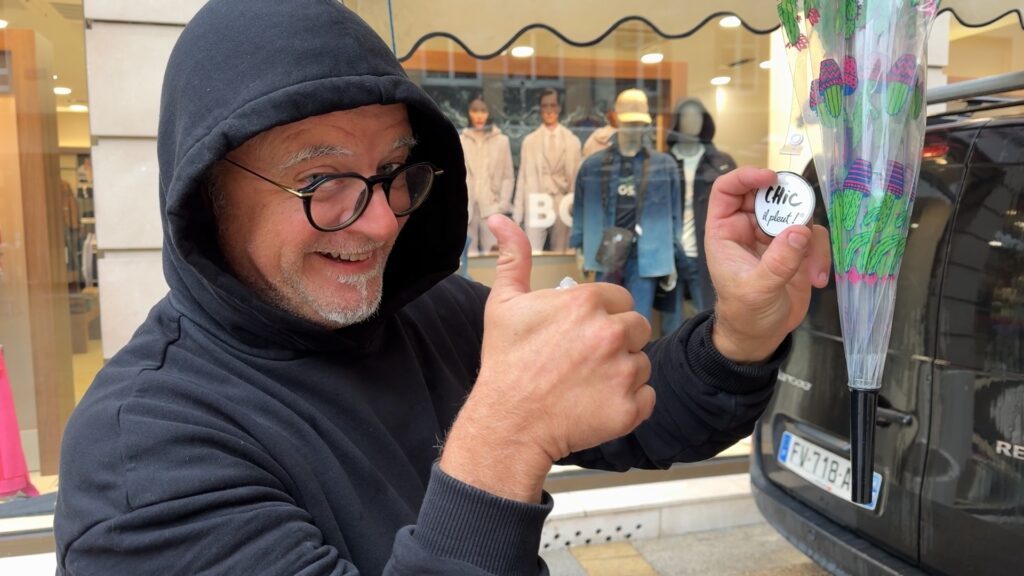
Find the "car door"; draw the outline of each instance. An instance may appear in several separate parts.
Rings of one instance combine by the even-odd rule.
[[[948,262],[939,301],[936,373],[929,444],[923,490],[920,539],[922,565],[937,573],[1003,575],[1024,573],[1024,410],[1024,118],[994,120],[980,131],[969,161],[968,173],[953,225]]]
[[[795,332],[793,351],[783,368],[775,397],[759,426],[764,468],[770,480],[825,516],[913,563],[919,559],[918,525],[920,492],[929,430],[930,397],[936,329],[936,296],[946,254],[949,226],[966,171],[965,167],[971,145],[981,123],[969,122],[929,129],[908,241],[898,284],[889,352],[883,374],[874,463],[882,482],[877,503],[872,511],[852,504],[806,479],[779,461],[785,437],[802,439],[849,460],[849,395],[847,391],[846,370],[834,281],[824,290],[814,293],[807,321]],[[826,219],[819,213],[819,223]]]

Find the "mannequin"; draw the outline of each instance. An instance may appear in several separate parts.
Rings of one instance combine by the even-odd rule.
[[[489,123],[490,117],[489,108],[482,96],[477,96],[470,103],[468,109],[469,126],[461,131],[460,138],[465,156],[467,171],[468,203],[469,219],[467,233],[469,240],[467,250],[469,255],[491,252],[496,249],[496,241],[485,222],[487,217],[496,213],[510,214],[512,210],[511,202],[514,185],[513,165],[509,139],[499,128]]]
[[[525,228],[534,252],[545,250],[564,252],[568,250],[568,238],[571,225],[571,208],[577,171],[581,160],[581,145],[579,139],[559,122],[561,107],[558,91],[547,89],[541,95],[539,102],[542,124],[524,139],[521,150],[521,160],[516,188],[514,219]]]
[[[672,156],[658,152],[651,147],[649,134],[651,122],[646,95],[639,89],[629,89],[620,94],[616,101],[619,128],[607,150],[597,152],[585,159],[580,169],[573,207],[573,226],[570,244],[583,250],[585,270],[598,271],[597,280],[617,283],[627,288],[633,296],[635,309],[650,320],[656,287],[659,283],[675,276],[674,247],[681,233],[680,180],[676,162]],[[635,237],[622,270],[607,270],[596,258],[606,230],[612,227],[634,231]]]
[[[611,144],[611,138],[616,132],[618,126],[618,122],[613,108],[605,111],[605,117],[608,124],[595,130],[588,138],[584,144],[582,154],[584,158],[588,157],[596,152],[607,149]]]
[[[667,135],[666,144],[677,163],[681,177],[683,230],[679,240],[680,249],[676,255],[676,265],[679,275],[679,285],[675,290],[673,310],[662,314],[662,333],[671,332],[680,326],[685,319],[683,311],[683,294],[689,294],[694,311],[698,312],[714,307],[714,290],[710,280],[703,248],[704,228],[712,184],[717,177],[735,168],[736,164],[729,155],[719,151],[712,142],[715,131],[713,119],[700,101],[692,98],[683,100],[676,105],[672,126]]]

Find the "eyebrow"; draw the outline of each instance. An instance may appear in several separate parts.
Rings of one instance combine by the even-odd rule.
[[[395,150],[403,148],[411,148],[415,147],[418,143],[414,136],[408,135],[410,136],[403,136],[396,140],[392,147],[392,150]]]
[[[353,155],[352,151],[340,146],[321,144],[307,147],[296,152],[286,159],[279,168],[282,171],[307,161],[325,157],[344,157]]]
[[[307,147],[293,154],[283,162],[279,168],[282,171],[307,161],[327,157],[345,157],[355,155],[352,151],[346,148],[335,145],[321,144]],[[404,148],[414,148],[417,144],[417,140],[412,136],[403,136],[396,140],[392,146],[392,150],[396,150]]]

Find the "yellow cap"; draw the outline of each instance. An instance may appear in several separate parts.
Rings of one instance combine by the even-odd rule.
[[[615,112],[619,123],[639,123],[650,124],[652,120],[649,112],[647,95],[641,90],[634,88],[623,91],[618,96],[615,103]]]

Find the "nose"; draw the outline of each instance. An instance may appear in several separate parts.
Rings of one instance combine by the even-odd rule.
[[[357,231],[373,239],[387,241],[394,239],[400,229],[399,221],[392,210],[383,189],[383,183],[375,183],[370,192],[370,199],[364,212],[348,229]]]

